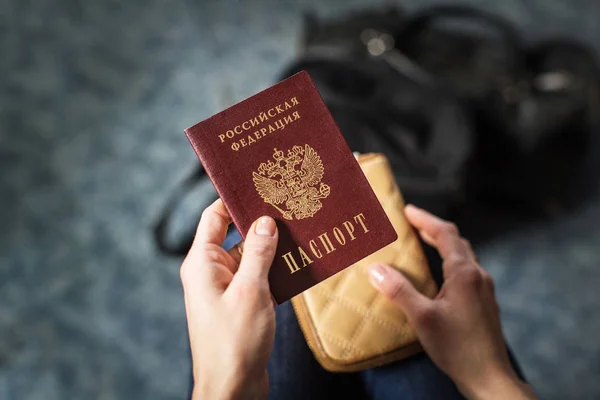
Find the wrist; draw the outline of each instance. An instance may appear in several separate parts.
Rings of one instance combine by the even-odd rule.
[[[235,389],[231,389],[226,386],[218,387],[210,386],[212,385],[195,384],[193,388],[191,400],[217,399],[222,400],[240,400],[241,398]]]
[[[268,381],[266,380],[249,378],[245,379],[231,378],[232,379],[215,378],[213,379],[195,381],[192,394],[192,400],[216,399],[223,400],[265,400],[268,389]]]
[[[240,399],[238,394],[239,390],[238,389],[241,385],[233,380],[222,376],[221,377],[204,375],[202,379],[195,379],[192,395],[192,400],[214,399],[225,400],[236,400]]]
[[[517,400],[538,399],[529,385],[519,379],[519,378],[511,368],[509,371],[500,371],[492,373],[485,379],[470,385],[458,385],[460,391],[470,400],[479,400],[512,399]]]

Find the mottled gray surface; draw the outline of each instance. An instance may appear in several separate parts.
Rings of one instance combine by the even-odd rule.
[[[184,314],[177,261],[156,254],[148,228],[171,188],[196,161],[182,129],[268,86],[293,54],[302,10],[310,8],[327,17],[372,1],[323,1],[171,2],[158,0],[94,1],[2,0],[0,10],[0,399],[69,399],[182,398],[187,389],[189,373]],[[545,399],[600,399],[600,250],[600,205],[596,203],[565,219],[500,239],[482,251],[481,258],[495,276],[507,334],[530,380]],[[595,1],[551,0],[491,2],[470,1],[511,18],[533,38],[563,34],[600,46],[600,6]],[[434,2],[416,0],[404,3],[411,9]]]

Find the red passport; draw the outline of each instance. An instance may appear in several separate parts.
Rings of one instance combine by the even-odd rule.
[[[271,291],[278,305],[396,240],[397,235],[340,132],[310,77],[303,71],[185,130],[188,138],[230,214],[237,229],[244,238],[252,223],[261,216],[268,215],[276,219],[279,232],[278,248],[269,276]]]

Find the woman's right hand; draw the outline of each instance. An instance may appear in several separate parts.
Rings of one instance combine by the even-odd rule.
[[[391,267],[379,264],[370,267],[371,282],[382,293],[402,308],[410,322],[415,328],[421,344],[434,363],[450,377],[465,396],[471,399],[536,399],[532,389],[518,378],[510,362],[502,333],[497,302],[495,298],[492,277],[479,264],[468,241],[461,237],[456,226],[414,206],[405,207],[406,218],[418,231],[425,242],[437,248],[443,260],[444,283],[436,299],[430,299],[420,293],[405,276]]]

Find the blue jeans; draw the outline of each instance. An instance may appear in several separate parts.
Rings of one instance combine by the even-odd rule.
[[[276,335],[272,355],[268,365],[269,383],[269,400],[306,400],[335,399],[339,398],[352,399],[394,400],[403,399],[434,399],[445,400],[464,399],[448,376],[438,369],[426,354],[420,354],[392,364],[355,373],[332,373],[325,370],[319,365],[306,343],[290,302],[287,302],[276,307]],[[430,248],[425,249],[435,278],[441,285],[441,262],[437,253]],[[230,248],[240,240],[239,234],[235,231],[229,234],[222,247]],[[520,370],[511,353],[511,360],[519,376],[523,378]]]

